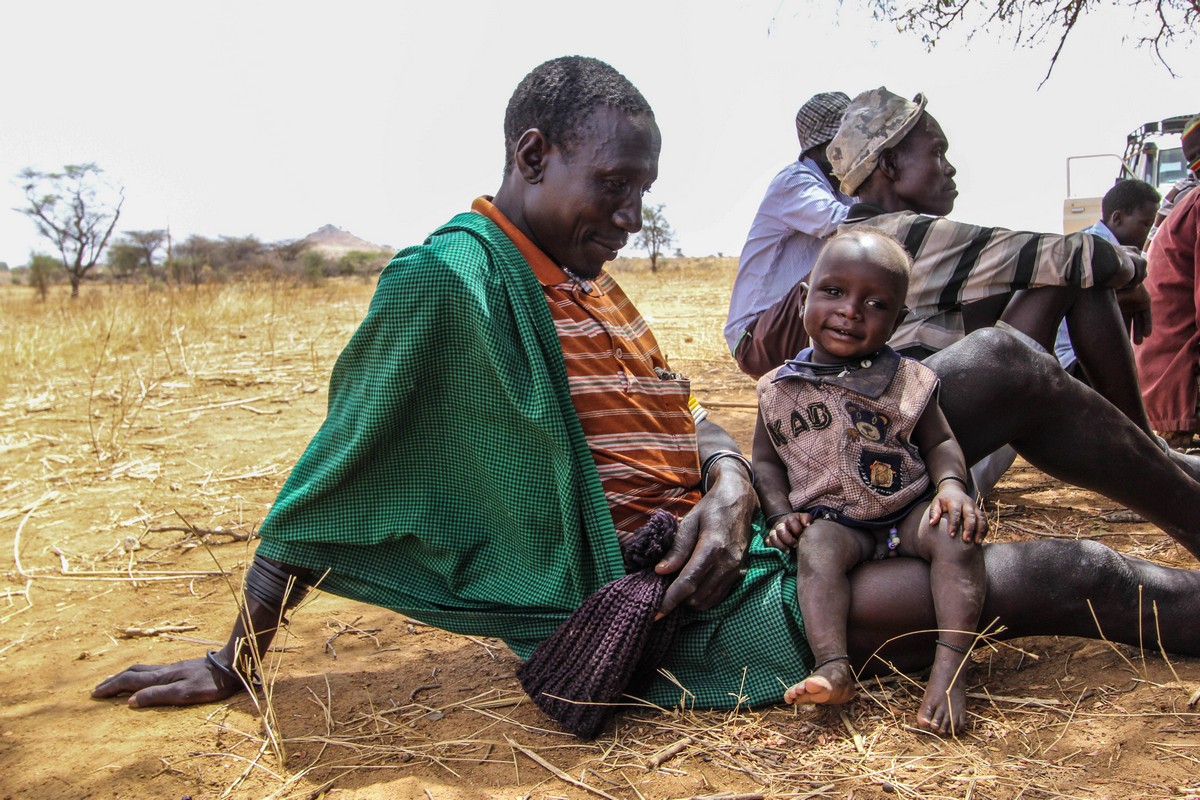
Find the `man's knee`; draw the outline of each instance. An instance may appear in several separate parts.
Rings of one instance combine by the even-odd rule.
[[[1137,581],[1136,576],[1128,561],[1118,553],[1102,543],[1090,540],[1081,540],[1077,551],[1071,559],[1073,566],[1068,572],[1083,584],[1077,588],[1099,589],[1106,592],[1116,592],[1125,591],[1135,587]]]
[[[989,391],[1029,401],[1065,386],[1067,375],[1053,357],[1035,350],[1002,328],[991,327],[975,331],[953,345],[932,356],[924,362],[939,375],[943,384],[943,399],[952,387],[954,395]]]

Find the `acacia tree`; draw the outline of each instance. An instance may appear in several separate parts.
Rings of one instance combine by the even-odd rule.
[[[156,230],[136,231],[130,231],[123,233],[124,243],[135,251],[138,255],[138,266],[145,271],[150,279],[155,279],[158,266],[157,255],[166,242],[166,230],[161,228]]]
[[[646,251],[650,259],[651,271],[657,272],[657,261],[663,251],[673,243],[675,234],[665,217],[664,212],[665,204],[660,204],[656,206],[642,205],[642,227],[637,236],[636,245]]]
[[[1163,48],[1174,41],[1184,46],[1195,40],[1200,26],[1200,0],[865,0],[876,17],[896,24],[900,31],[919,33],[927,47],[931,47],[950,29],[965,29],[968,36],[997,24],[1015,34],[1015,45],[1030,45],[1040,42],[1052,31],[1057,31],[1058,41],[1046,74],[1048,78],[1070,34],[1085,15],[1105,6],[1110,6],[1127,15],[1130,20],[1124,30],[1140,46],[1149,47],[1161,63],[1173,74],[1163,55]]]
[[[125,282],[131,280],[136,274],[141,264],[141,253],[137,247],[119,240],[107,248],[107,263],[110,276],[118,282]]]
[[[55,245],[71,286],[71,297],[77,297],[80,282],[99,260],[119,218],[124,199],[123,189],[106,183],[101,178],[102,171],[95,163],[66,165],[61,172],[42,172],[29,167],[18,175],[26,200],[26,206],[17,210],[29,217],[34,223],[39,233]]]
[[[179,287],[189,282],[195,289],[203,282],[206,271],[211,272],[212,253],[218,244],[200,235],[192,235],[185,241],[177,245],[169,267],[171,276]]]

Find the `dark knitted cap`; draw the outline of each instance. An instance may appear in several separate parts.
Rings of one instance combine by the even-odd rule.
[[[607,584],[590,597],[516,671],[522,686],[539,707],[565,730],[587,740],[598,733],[627,692],[652,678],[674,635],[678,617],[673,614],[655,623],[655,618],[669,579],[654,572],[653,565],[662,558],[673,542],[679,520],[663,510],[656,511],[646,525],[636,531],[625,548],[626,567],[637,571]]]

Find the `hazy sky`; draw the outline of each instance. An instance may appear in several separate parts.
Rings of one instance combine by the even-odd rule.
[[[574,52],[607,60],[627,75],[653,104],[664,139],[659,178],[649,201],[663,204],[685,254],[737,253],[769,179],[798,153],[793,121],[797,107],[814,92],[839,89],[851,94],[881,85],[907,96],[923,90],[950,139],[961,195],[954,216],[967,221],[1059,231],[1067,155],[1122,151],[1125,134],[1147,120],[1200,111],[1200,70],[1180,46],[1168,52],[1175,79],[1145,51],[1122,39],[1129,20],[1115,14],[1087,19],[1078,27],[1049,82],[1038,91],[1053,45],[1015,50],[1004,34],[952,35],[929,54],[916,38],[872,21],[859,0],[795,0],[542,2],[264,2],[40,2],[0,7],[0,261],[23,265],[32,249],[48,250],[27,218],[12,210],[24,201],[14,178],[24,166],[55,170],[64,164],[95,161],[126,188],[120,230],[170,227],[175,237],[255,234],[266,242],[300,237],[329,222],[379,244],[411,244],[501,182],[503,109],[516,83],[539,61]]]

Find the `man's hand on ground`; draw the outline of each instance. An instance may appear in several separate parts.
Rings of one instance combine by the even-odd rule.
[[[163,666],[149,665],[134,665],[100,683],[92,692],[92,698],[103,699],[130,693],[128,702],[131,707],[137,708],[170,705],[185,706],[219,701],[229,697],[241,690],[240,686],[230,684],[227,678],[213,670],[206,658],[201,657]]]

